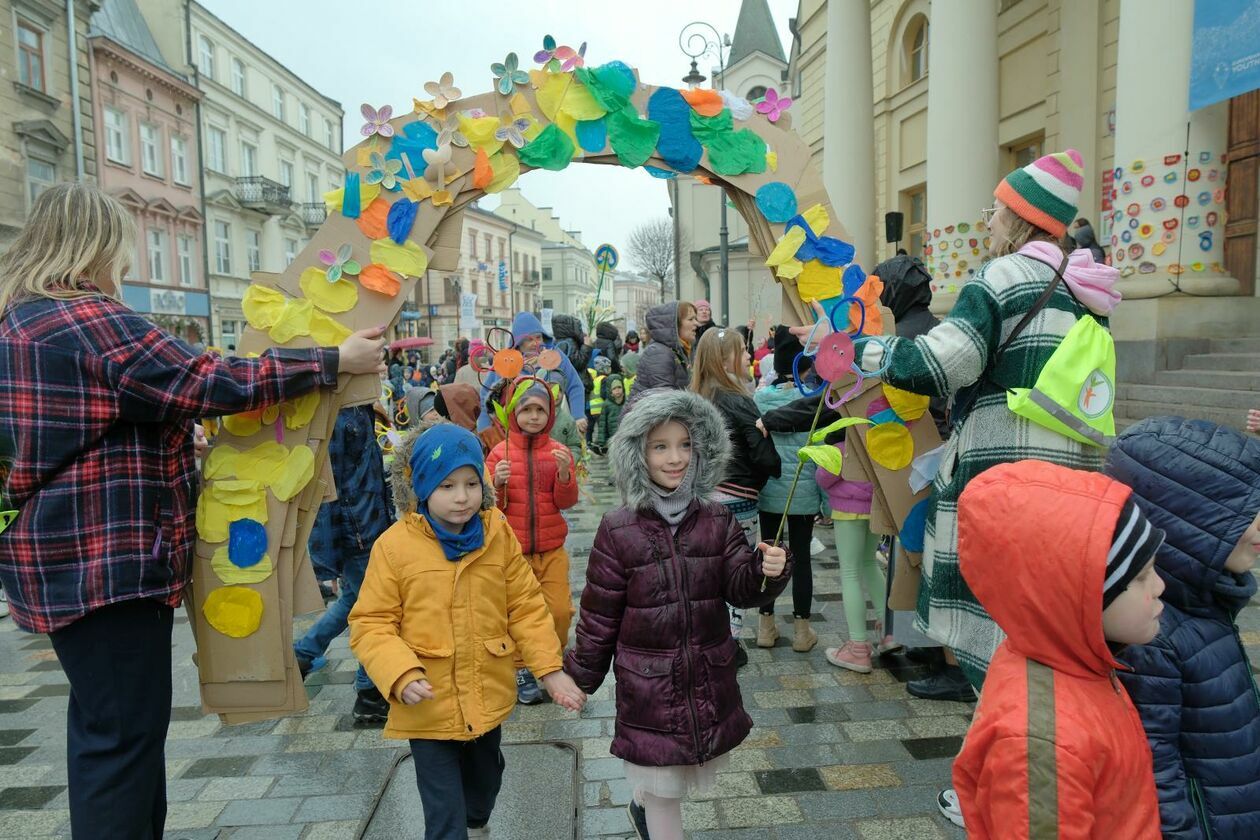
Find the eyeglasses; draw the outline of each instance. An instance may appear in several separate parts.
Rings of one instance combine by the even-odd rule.
[[[984,225],[988,226],[994,216],[1000,208],[996,207],[981,209],[981,220]]]

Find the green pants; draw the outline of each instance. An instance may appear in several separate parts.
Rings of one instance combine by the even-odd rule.
[[[869,519],[835,520],[833,530],[840,566],[843,605],[850,639],[859,642],[867,641],[867,599],[873,605],[877,624],[882,627],[885,615],[886,597],[886,580],[875,556],[880,537],[869,530]],[[867,589],[864,596],[863,585]]]

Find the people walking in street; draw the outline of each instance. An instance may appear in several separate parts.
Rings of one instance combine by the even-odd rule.
[[[524,556],[540,585],[562,647],[566,645],[573,615],[572,596],[569,581],[569,558],[564,545],[569,527],[561,512],[577,504],[578,492],[575,464],[569,450],[549,436],[555,420],[555,406],[550,388],[534,381],[510,413],[507,439],[493,448],[486,459],[486,470],[493,480],[499,509],[505,511],[509,523],[521,545]],[[518,659],[516,679],[519,703],[529,705],[540,703],[543,698],[536,681],[524,661]]]
[[[818,638],[810,623],[813,593],[811,546],[815,518],[823,508],[824,500],[815,476],[816,466],[811,460],[802,466],[798,477],[798,451],[808,444],[808,430],[793,434],[775,433],[767,439],[756,429],[755,422],[750,434],[762,443],[771,442],[782,468],[764,484],[759,493],[758,506],[762,539],[771,540],[778,531],[780,523],[786,515],[785,535],[792,552],[794,567],[792,584],[793,650],[806,653],[815,646]],[[756,390],[755,403],[759,414],[793,402],[799,395],[793,377],[793,362],[803,348],[786,326],[776,332],[773,360],[776,377],[772,385]],[[756,644],[764,648],[774,647],[779,635],[772,602],[761,607]],[[801,376],[808,374],[811,365],[804,364],[798,367]]]
[[[600,354],[592,359],[592,367],[588,369],[592,382],[592,388],[588,398],[588,418],[590,422],[586,431],[586,443],[593,446],[595,426],[599,421],[605,401],[603,385],[606,378],[613,373],[613,365],[611,359]]]
[[[323,666],[325,653],[332,641],[347,630],[349,615],[356,602],[374,541],[393,523],[393,503],[388,494],[382,457],[376,442],[374,409],[369,404],[344,408],[339,413],[327,448],[338,499],[320,505],[308,543],[311,560],[318,570],[330,570],[339,582],[338,597],[308,631],[294,643],[294,651],[303,680],[311,670]],[[388,709],[387,704],[360,664],[356,672],[353,687],[357,695],[352,712],[357,721],[368,723],[384,722]]]
[[[758,542],[758,497],[766,482],[780,475],[781,467],[779,454],[772,443],[760,434],[756,426],[760,413],[752,397],[747,352],[742,336],[732,329],[707,332],[696,348],[691,390],[715,406],[721,414],[733,450],[726,472],[710,498],[729,510],[750,546]],[[743,612],[736,605],[730,605],[731,636],[739,640],[743,625]],[[737,654],[741,666],[746,663],[746,652],[738,640]],[[773,640],[767,644],[759,628],[757,643],[762,647],[773,647]],[[768,620],[763,614],[761,621],[764,626]],[[800,546],[792,545],[794,555]],[[808,538],[805,544],[807,564]],[[773,626],[772,615],[768,622]]]
[[[354,333],[337,348],[271,349],[254,358],[227,358],[195,351],[121,303],[122,280],[130,271],[137,232],[128,208],[92,185],[71,182],[50,187],[34,201],[28,222],[0,260],[0,435],[9,439],[14,456],[2,498],[17,513],[0,536],[0,576],[16,625],[27,632],[47,633],[70,685],[67,742],[67,774],[71,832],[77,837],[162,837],[166,813],[164,743],[170,718],[173,614],[189,583],[195,534],[194,422],[199,418],[254,410],[336,384],[338,373],[385,373],[383,327]]]
[[[1159,634],[1149,644],[1131,645],[1117,656],[1124,667],[1116,671],[1141,716],[1153,755],[1163,837],[1260,838],[1260,695],[1238,628],[1238,615],[1258,591],[1253,569],[1260,554],[1260,441],[1207,421],[1163,417],[1146,419],[1124,431],[1109,451],[1105,473],[1132,488],[1135,503],[1155,526],[1169,536],[1158,552],[1155,569],[1165,584]]]
[[[631,392],[637,373],[639,362],[641,357],[639,336],[637,332],[631,331],[627,333],[623,351],[620,358],[621,366],[626,388],[627,398]]]
[[[513,346],[532,362],[536,362],[539,352],[552,347],[552,336],[543,330],[543,326],[536,316],[528,312],[521,312],[514,317],[512,329]],[[567,398],[570,411],[575,418],[580,433],[584,435],[586,427],[586,390],[578,371],[562,351],[560,367],[554,372],[563,379],[563,393]],[[502,378],[491,372],[485,375],[485,384],[480,391],[483,403],[491,386]],[[493,413],[482,415],[478,422],[478,430],[484,430],[490,424]]]
[[[600,687],[611,665],[616,672],[617,716],[611,753],[624,761],[626,777],[635,792],[627,810],[638,836],[672,840],[683,837],[681,801],[689,795],[713,788],[719,771],[729,766],[729,753],[747,737],[753,723],[742,705],[725,602],[749,609],[776,597],[787,585],[791,566],[783,549],[762,544],[754,550],[727,509],[708,500],[729,461],[732,446],[720,412],[697,393],[664,391],[642,396],[624,415],[609,454],[623,506],[603,516],[590,554],[575,647],[566,655],[565,669],[588,695]]]
[[[643,392],[659,388],[682,390],[688,387],[691,374],[691,355],[697,327],[696,308],[689,301],[663,303],[648,310],[645,319],[651,341],[641,353],[631,397],[631,403]]]
[[[697,314],[697,325],[695,342],[698,344],[704,333],[710,329],[719,326],[713,319],[712,307],[709,301],[703,299],[695,301],[695,305]]]
[[[622,376],[615,374],[611,374],[603,381],[602,386],[605,392],[603,408],[597,425],[595,437],[595,448],[598,453],[605,454],[613,436],[619,427],[620,419],[625,404],[626,390]]]
[[[958,505],[959,561],[964,578],[990,617],[1008,634],[995,653],[973,722],[952,771],[958,802],[940,802],[948,817],[959,804],[968,836],[974,840],[1077,837],[1158,840],[1161,836],[1151,752],[1132,701],[1117,681],[1116,648],[1149,643],[1159,631],[1163,582],[1154,569],[1156,553],[1165,535],[1142,514],[1129,488],[1111,478],[1038,461],[996,465],[968,483]]]
[[[409,454],[411,492],[402,502],[408,513],[375,543],[358,601],[350,616],[351,648],[390,702],[384,736],[409,740],[424,817],[426,840],[485,837],[506,765],[500,748],[501,726],[515,707],[513,656],[518,653],[541,678],[555,701],[569,710],[580,710],[586,698],[562,670],[561,648],[544,596],[503,513],[494,509],[493,494],[483,483],[484,464],[476,435],[453,424],[440,423],[414,439]]]

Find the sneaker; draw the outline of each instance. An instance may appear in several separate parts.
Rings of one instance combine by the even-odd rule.
[[[483,840],[491,837],[489,826],[485,825],[486,826],[472,827],[467,827],[467,837],[471,840]]]
[[[336,592],[333,588],[330,582],[322,581],[318,581],[318,587],[323,601],[326,607],[332,602],[336,600],[338,596]]]
[[[535,705],[543,702],[543,696],[536,680],[527,667],[517,670],[516,677],[518,703],[525,705]]]
[[[822,553],[826,550],[826,546],[816,537],[811,538],[810,552],[811,556],[817,555]]]
[[[963,817],[956,791],[952,789],[945,789],[938,794],[937,801],[938,809],[943,816],[958,827],[965,828]]]
[[[374,687],[359,691],[353,708],[353,716],[356,722],[365,723],[382,723],[386,721],[389,711],[389,704],[376,688]]]
[[[313,669],[313,665],[312,661],[302,656],[298,655],[295,657],[300,673],[301,679],[303,683],[309,674]]]
[[[913,696],[921,699],[976,702],[975,692],[960,668],[956,665],[946,667],[940,672],[920,680],[913,680],[906,683],[906,690]]]
[[[875,645],[875,652],[879,655],[883,655],[897,652],[903,649],[904,646],[891,635],[884,635]]]
[[[649,834],[646,822],[645,807],[631,799],[627,806],[627,812],[632,826],[639,840],[650,840]]]
[[[8,601],[7,594],[0,588],[0,619],[9,616],[10,612],[10,607]]]
[[[835,666],[859,673],[871,673],[872,669],[871,660],[872,649],[870,643],[849,640],[841,648],[829,648],[824,652],[828,661]]]

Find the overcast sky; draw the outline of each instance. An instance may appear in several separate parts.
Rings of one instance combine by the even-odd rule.
[[[514,50],[527,70],[546,33],[562,44],[588,43],[586,58],[591,67],[617,58],[637,68],[644,83],[680,86],[689,64],[678,45],[679,31],[692,20],[704,20],[733,36],[740,0],[637,0],[633,2],[492,0],[382,0],[353,2],[321,0],[200,0],[204,5],[315,88],[343,104],[346,147],[359,141],[360,104],[393,105],[396,114],[411,112],[413,96],[424,97],[423,84],[449,69],[466,97],[490,90],[493,82],[489,66]],[[536,205],[553,207],[567,229],[580,230],[588,248],[607,241],[623,249],[630,231],[641,221],[667,215],[668,203],[665,183],[640,170],[576,164],[561,172],[531,172],[517,182]],[[791,43],[787,20],[797,12],[797,0],[768,0],[786,55]],[[699,63],[706,76],[716,59]],[[490,209],[498,202],[492,195],[481,204]]]

